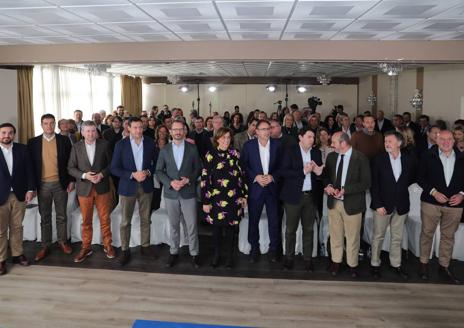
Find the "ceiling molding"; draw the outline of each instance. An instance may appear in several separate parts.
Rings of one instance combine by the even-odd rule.
[[[287,84],[320,85],[316,77],[302,77],[294,78],[272,77],[202,77],[180,76],[176,84],[180,85],[185,84]],[[359,78],[331,77],[331,84],[357,85],[359,82]],[[145,77],[141,80],[144,84],[161,83],[170,83],[166,77]]]

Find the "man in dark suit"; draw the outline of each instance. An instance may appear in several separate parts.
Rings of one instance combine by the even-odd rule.
[[[143,135],[149,137],[153,139],[155,138],[155,130],[149,127],[149,120],[148,116],[144,115],[143,114],[140,118],[142,122],[143,126]]]
[[[259,256],[259,222],[264,205],[265,206],[268,220],[270,242],[269,251],[269,260],[276,263],[280,256],[282,247],[281,232],[281,226],[279,226],[278,211],[278,196],[279,163],[281,159],[281,146],[278,140],[270,138],[270,125],[268,121],[264,120],[260,120],[257,125],[256,129],[257,139],[253,139],[245,143],[243,149],[241,156],[242,168],[245,170],[249,188],[249,198],[248,202],[249,216],[248,240],[251,245],[250,261],[253,263],[257,261]]]
[[[326,163],[324,170],[324,189],[328,196],[327,203],[328,208],[329,230],[331,245],[332,264],[330,270],[332,275],[335,276],[339,273],[341,263],[343,258],[344,242],[346,237],[346,251],[347,263],[350,268],[350,273],[353,278],[357,278],[358,255],[360,244],[360,234],[362,219],[362,214],[366,208],[365,191],[370,188],[371,180],[369,161],[366,156],[351,147],[349,136],[345,133],[341,132],[336,132],[332,137],[332,147],[336,150],[327,156]]]
[[[192,263],[195,268],[198,268],[200,264],[197,219],[197,195],[196,190],[197,180],[201,173],[202,163],[195,145],[185,141],[185,137],[187,132],[187,128],[184,122],[177,120],[173,122],[170,132],[174,142],[167,145],[161,150],[158,161],[156,165],[156,173],[160,179],[163,185],[166,208],[169,217],[170,229],[170,256],[166,266],[171,267],[175,265],[178,260],[178,256],[180,245],[180,223],[184,220],[189,242],[189,251],[192,258]]]
[[[413,132],[415,137],[418,132],[419,134],[419,127],[411,118],[411,113],[409,112],[404,112],[403,115],[404,126],[410,128]]]
[[[450,262],[454,246],[454,237],[460,223],[464,205],[464,154],[454,147],[454,138],[452,132],[444,130],[439,133],[437,140],[438,147],[434,147],[422,156],[418,173],[418,182],[423,190],[421,197],[421,212],[422,226],[420,240],[420,269],[419,274],[423,280],[428,280],[428,264],[435,232],[438,224],[440,225],[439,266],[439,275],[450,283],[459,284],[460,282],[449,269]]]
[[[0,276],[7,273],[6,263],[8,244],[8,238],[12,257],[12,262],[25,266],[30,265],[23,252],[23,230],[22,221],[24,217],[26,206],[34,197],[35,183],[31,166],[29,154],[26,146],[18,143],[13,142],[16,132],[16,128],[10,123],[4,123],[0,125],[0,235]]]
[[[109,143],[103,139],[97,139],[98,135],[94,121],[87,121],[82,124],[81,131],[84,139],[73,145],[68,165],[68,173],[76,179],[76,189],[82,214],[83,221],[82,226],[82,243],[81,250],[74,260],[74,262],[78,263],[83,261],[92,254],[92,250],[91,246],[93,230],[93,210],[95,205],[99,215],[105,253],[108,258],[115,258],[115,252],[112,246],[111,221],[110,216],[112,208],[112,194],[110,190],[110,174],[111,152]]]
[[[384,117],[384,111],[382,110],[378,110],[377,113],[377,118],[375,124],[375,131],[377,131],[381,133],[381,134],[385,134],[385,132],[389,131],[394,129],[392,122],[388,119]]]
[[[409,193],[408,186],[415,182],[415,170],[416,168],[415,157],[404,152],[401,152],[401,147],[404,142],[404,138],[400,132],[390,130],[384,134],[385,138],[384,142],[386,152],[380,154],[373,160],[372,165],[371,207],[374,212],[374,226],[372,246],[371,269],[372,275],[376,278],[380,278],[380,255],[386,231],[389,225],[390,227],[391,240],[389,254],[391,268],[400,276],[405,279],[408,279],[408,274],[401,265],[401,246],[403,235],[404,224],[410,208]]]
[[[131,223],[136,202],[138,201],[139,207],[141,238],[141,254],[147,256],[154,258],[154,254],[149,247],[150,243],[150,226],[151,204],[154,187],[153,175],[155,171],[155,167],[158,155],[153,139],[143,136],[143,127],[140,118],[132,117],[129,121],[130,136],[121,140],[116,145],[111,164],[111,173],[119,178],[118,194],[119,194],[122,212],[122,219],[120,227],[121,245],[122,252],[119,258],[119,262],[123,266],[127,264],[131,258],[129,246],[131,230]]]
[[[195,128],[190,132],[188,137],[193,140],[194,140],[200,157],[203,162],[205,160],[205,156],[208,150],[212,148],[211,140],[208,131],[205,130],[204,125],[204,118],[200,116],[193,119]]]
[[[68,193],[74,189],[74,183],[72,178],[67,171],[67,166],[72,146],[69,138],[55,133],[55,117],[51,114],[44,114],[41,118],[41,125],[44,133],[27,141],[35,177],[38,195],[39,212],[41,216],[41,228],[42,248],[36,255],[35,260],[40,261],[49,254],[52,241],[52,202],[55,206],[58,243],[59,246],[65,254],[71,254],[72,250],[68,243],[67,228],[67,207]]]
[[[102,121],[101,114],[97,112],[92,114],[92,121],[96,124],[98,133],[99,134],[99,138],[102,138],[103,132],[108,129],[111,128],[107,125],[102,123]]]
[[[283,133],[282,131],[282,127],[279,121],[275,119],[270,119],[272,120],[269,120],[271,128],[271,137],[280,141],[283,149],[287,149],[288,147],[293,146],[298,144],[292,136]],[[307,129],[306,127],[305,132]]]
[[[244,131],[235,135],[233,140],[234,148],[241,153],[243,149],[244,144],[249,140],[254,139],[256,134],[256,126],[259,120],[255,118],[251,118],[248,123],[247,126],[247,130]]]
[[[315,135],[312,130],[304,129],[299,132],[299,144],[292,144],[286,149],[281,169],[282,184],[280,194],[280,198],[284,201],[284,205],[287,219],[285,237],[286,242],[285,251],[286,256],[284,266],[287,270],[293,267],[295,251],[296,237],[296,233],[298,226],[301,220],[303,232],[303,252],[305,267],[306,270],[311,272],[313,269],[312,261],[313,245],[313,228],[316,215],[316,199],[312,193],[317,183],[316,176],[320,176],[323,170],[321,153],[319,149],[313,147],[315,140]]]
[[[425,139],[421,137],[418,142],[417,145],[417,152],[420,158],[422,157],[424,153],[426,153],[433,147],[437,144],[437,139],[439,134],[441,130],[439,126],[437,125],[433,125],[428,128],[428,129],[426,133]]]
[[[121,117],[119,116],[114,116],[112,122],[112,126],[110,129],[106,129],[102,134],[103,138],[109,142],[111,152],[113,152],[115,146],[118,141],[122,139],[123,126],[123,121]]]

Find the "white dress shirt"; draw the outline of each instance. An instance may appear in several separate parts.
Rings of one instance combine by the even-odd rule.
[[[344,188],[346,180],[347,174],[348,169],[349,165],[350,158],[352,154],[352,147],[350,147],[348,151],[344,154],[343,168],[342,173],[341,184],[341,188]],[[339,165],[341,158],[340,154],[338,154],[338,156],[336,164],[336,170],[338,170]],[[340,198],[343,199],[343,198],[344,197]]]
[[[345,133],[351,138],[351,132],[349,127],[345,130],[342,126],[342,132]]]
[[[86,144],[88,143],[84,142],[87,155],[88,158],[91,165],[92,166],[94,162],[96,147],[96,142],[94,140],[94,143],[90,144]]]
[[[455,161],[456,159],[455,151],[453,150],[452,150],[450,155],[446,157],[445,153],[440,150],[439,151],[439,156],[443,166],[446,184],[447,188],[449,185],[454,172]]]
[[[311,173],[310,171],[309,173],[305,174],[305,179],[304,179],[302,191],[310,191],[312,190]],[[307,165],[306,164],[311,162],[311,149],[310,149],[306,152],[300,145],[300,149],[303,160],[303,165]]]
[[[2,146],[1,144],[0,147],[1,149],[4,157],[7,164],[8,169],[10,174],[10,176],[12,176],[13,170],[13,142],[9,148]]]
[[[263,170],[263,174],[266,175],[269,173],[270,152],[270,140],[268,140],[267,144],[264,146],[263,147],[259,141],[258,140],[260,158]]]
[[[383,130],[382,129],[384,123],[384,120],[377,120],[377,123],[379,130]]]
[[[171,143],[172,145],[173,154],[177,169],[180,170],[182,163],[185,150],[185,140],[184,140],[178,145],[177,145],[173,142]]]
[[[143,169],[143,142],[144,138],[142,137],[139,146],[132,137],[130,137],[130,141],[136,167],[137,172],[138,171],[142,171]]]
[[[389,157],[393,172],[396,182],[399,178],[402,172],[401,156],[401,152],[395,160],[390,152],[389,154]]]

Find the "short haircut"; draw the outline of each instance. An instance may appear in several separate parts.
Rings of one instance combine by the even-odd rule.
[[[374,121],[375,119],[372,115],[368,114],[370,115],[365,115],[362,117],[364,121],[365,118],[372,118]]]
[[[401,145],[403,145],[405,141],[404,138],[403,134],[399,132],[394,130],[391,130],[384,133],[384,138],[386,138],[388,136],[394,136],[400,144]]]
[[[117,116],[113,116],[113,121],[116,120],[118,120],[121,124],[123,121],[123,120],[120,116],[116,115]]]
[[[350,137],[347,133],[343,132],[340,134],[339,141],[340,142],[345,142],[349,145],[351,145],[351,141]]]
[[[75,111],[74,109],[74,113],[78,112],[82,114],[82,111],[80,109],[76,109]]]
[[[200,120],[204,121],[204,118],[202,116],[198,116],[194,118],[196,119],[194,120]]]
[[[130,125],[131,127],[132,123],[137,122],[142,122],[140,118],[136,117],[130,117],[129,120],[129,127]]]
[[[124,106],[122,105],[120,105],[116,107],[117,109],[122,108],[124,109]]]
[[[400,114],[396,114],[392,117],[395,117],[399,119],[403,120],[403,116]]]
[[[187,127],[187,125],[184,120],[180,119],[175,119],[172,123],[171,128],[172,130],[173,125],[176,123],[182,124],[182,125],[185,130]]]
[[[299,136],[303,137],[307,132],[311,132],[315,138],[315,132],[312,130],[306,127],[305,127],[301,129],[298,133]]]
[[[46,119],[53,119],[55,122],[55,116],[52,114],[48,113],[41,116],[41,123]]]
[[[428,115],[422,114],[424,115],[420,115],[419,119],[425,119],[428,123],[430,120],[430,119]]]
[[[402,114],[404,115],[402,116],[407,115],[411,116],[411,113],[407,111]]]
[[[442,130],[441,126],[434,124],[436,125],[431,125],[428,130],[429,133],[433,128],[439,129],[441,131]]]
[[[270,119],[269,122],[272,123],[273,122],[279,124],[277,125],[281,125],[280,121],[277,119]]]
[[[218,147],[218,140],[222,137],[228,133],[231,137],[233,136],[232,131],[232,130],[226,127],[222,127],[218,129],[213,137],[213,145],[214,147]]]
[[[347,113],[341,112],[343,113],[338,113],[338,116],[341,117],[348,117],[349,119],[349,115]]]
[[[96,126],[95,122],[91,120],[86,120],[88,121],[84,121],[81,126],[81,131],[82,131],[84,127],[92,127],[92,126],[96,128]]]
[[[8,122],[0,124],[0,129],[4,128],[8,128],[8,127],[13,129],[14,134],[16,134],[16,129],[14,125],[11,123]]]
[[[291,106],[290,104],[290,109],[294,111],[299,109],[298,105],[296,104],[292,104]]]
[[[252,124],[254,122],[256,122],[257,126],[260,121],[259,119],[253,117],[253,118],[250,119],[248,123],[248,126]],[[264,119],[263,121],[265,121]]]
[[[258,127],[263,124],[267,124],[270,125],[269,121],[264,119],[260,120],[259,120],[256,126],[256,128],[260,128]]]

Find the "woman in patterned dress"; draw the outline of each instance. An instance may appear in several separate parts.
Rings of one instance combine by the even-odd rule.
[[[205,156],[204,167],[201,177],[201,190],[203,210],[206,214],[206,220],[213,226],[214,255],[211,264],[214,268],[219,265],[222,245],[223,234],[225,234],[225,245],[227,249],[227,254],[226,267],[231,268],[233,265],[233,257],[237,244],[237,239],[238,225],[247,203],[247,187],[243,180],[243,175],[239,163],[239,153],[235,149],[231,148],[232,131],[228,128],[220,128],[216,133],[213,139],[213,149],[207,152]]]

